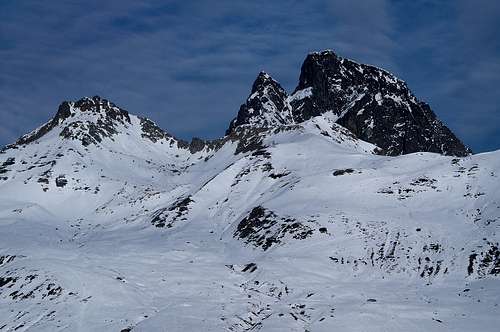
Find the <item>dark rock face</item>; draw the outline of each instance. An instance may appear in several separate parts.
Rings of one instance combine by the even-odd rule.
[[[348,169],[343,169],[335,170],[333,173],[334,176],[339,176],[347,174],[350,174],[354,172],[354,170],[350,168],[346,168]]]
[[[271,78],[267,73],[261,72],[258,76],[253,84],[251,93],[245,104],[241,105],[240,109],[236,118],[231,122],[226,134],[230,134],[237,127],[244,125],[250,125],[260,127],[273,127],[291,123],[293,120],[290,107],[287,101],[288,96],[285,90],[280,86],[278,82]]]
[[[64,175],[61,175],[57,177],[55,181],[57,187],[61,187],[61,188],[67,185],[68,181],[65,177]]]
[[[64,101],[59,107],[55,117],[44,125],[33,132],[29,134],[23,136],[14,144],[21,145],[28,144],[37,140],[42,137],[55,127],[66,119],[71,116],[71,107],[69,102]]]
[[[8,146],[10,148],[31,143],[39,139],[56,127],[60,125],[64,126],[59,135],[63,138],[68,139],[80,140],[84,146],[101,142],[104,137],[110,137],[117,134],[117,124],[125,125],[130,124],[130,117],[127,111],[122,109],[105,99],[98,96],[90,98],[86,97],[74,102],[65,101],[60,105],[54,118],[39,128],[28,134],[21,137],[14,145]],[[73,119],[78,113],[89,115],[89,119],[85,120],[79,119]]]
[[[155,212],[151,221],[152,224],[159,228],[167,227],[165,228],[171,228],[179,221],[183,221],[187,220],[186,215],[189,211],[189,205],[194,202],[190,196],[180,199],[167,208],[163,208]]]
[[[313,229],[306,224],[289,217],[279,217],[273,212],[266,209],[261,206],[257,206],[251,210],[249,214],[239,223],[233,237],[241,239],[247,244],[262,248],[264,251],[275,245],[280,244],[285,236],[290,236],[294,239],[305,239],[313,234]]]
[[[437,118],[428,105],[418,100],[411,92],[405,83],[384,70],[371,66],[361,64],[339,57],[331,51],[309,54],[302,65],[299,83],[290,100],[295,121],[300,122],[329,111],[338,116],[337,122],[348,129],[361,139],[375,144],[384,150],[386,155],[398,155],[421,151],[441,153],[447,155],[465,156],[472,152]],[[303,94],[304,98],[295,98],[293,96]]]
[[[159,127],[151,120],[143,117],[139,117],[140,121],[141,128],[142,134],[141,132],[141,137],[149,140],[154,143],[160,142],[161,144],[166,143],[170,146],[174,146],[175,145],[181,148],[186,148],[190,145],[188,143],[182,140],[176,138],[171,135]]]
[[[480,252],[475,252],[470,254],[469,259],[469,263],[467,271],[469,276],[475,272],[479,278],[483,278],[489,275],[495,276],[500,275],[500,255],[499,244],[487,241],[485,245],[481,248],[485,248]]]
[[[9,166],[11,166],[15,164],[15,159],[14,157],[10,157],[2,163],[0,165],[0,174],[4,174],[8,172],[9,170]]]
[[[141,136],[144,138],[148,139],[154,143],[161,141],[167,142],[171,146],[175,145],[180,148],[184,149],[188,149],[192,154],[194,154],[205,149],[212,150],[217,149],[225,142],[221,139],[215,140],[204,140],[195,137],[189,142],[176,138],[156,125],[154,122],[147,118],[139,117],[140,121],[142,133]]]
[[[60,133],[60,136],[66,139],[80,140],[85,147],[91,144],[97,144],[101,142],[103,138],[110,137],[118,133],[117,126],[119,124],[125,125],[130,124],[130,118],[128,112],[118,107],[114,104],[105,99],[101,99],[98,95],[91,98],[84,98],[76,102],[72,105],[74,110],[78,110],[81,113],[86,113],[92,116],[92,120],[85,120],[65,121],[69,122]]]
[[[330,111],[338,117],[337,123],[348,129],[358,138],[376,145],[383,150],[379,152],[388,155],[397,155],[418,152],[433,152],[447,155],[464,156],[472,153],[436,116],[427,104],[418,100],[411,92],[405,83],[386,71],[372,66],[357,63],[340,57],[330,50],[309,54],[302,65],[299,83],[293,94],[288,96],[278,83],[264,73],[260,73],[252,88],[252,93],[240,109],[237,117],[232,121],[226,135],[234,132],[237,127],[247,127],[266,128],[302,122]]]
[[[152,121],[150,119],[144,118],[140,118],[140,121],[142,132],[141,136],[148,139],[154,143],[161,140],[171,138],[172,136],[167,133],[159,127]]]
[[[81,99],[74,103],[74,108],[78,108],[83,112],[88,112],[99,113],[103,112],[106,114],[106,118],[124,123],[126,122],[130,123],[130,118],[128,112],[118,107],[114,104],[105,99],[98,96],[95,96],[91,98],[85,98]]]

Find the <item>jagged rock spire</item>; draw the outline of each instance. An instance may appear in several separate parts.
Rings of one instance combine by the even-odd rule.
[[[258,127],[271,127],[286,124],[293,123],[293,120],[290,107],[287,101],[287,93],[270,75],[264,72],[260,72],[253,84],[251,92],[245,103],[241,105],[240,109],[236,118],[231,123],[229,128],[225,134],[229,134],[237,127],[245,125],[250,125]]]
[[[302,66],[298,85],[290,97],[281,86],[266,73],[261,72],[253,84],[252,91],[245,104],[241,106],[237,117],[232,121],[227,133],[231,133],[236,127],[243,126],[268,127],[301,122],[331,111],[337,118],[337,123],[348,129],[360,139],[378,145],[386,155],[398,155],[422,151],[439,153],[447,155],[465,156],[472,153],[436,116],[428,105],[418,100],[407,87],[406,83],[388,72],[376,67],[357,63],[339,56],[331,50],[309,53]]]

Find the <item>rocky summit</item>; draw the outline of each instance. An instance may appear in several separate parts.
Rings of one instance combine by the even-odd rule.
[[[189,142],[178,139],[148,119],[135,115],[99,96],[62,103],[52,119],[0,151],[0,331],[235,331],[497,331],[500,323],[500,151],[472,154],[436,117],[427,104],[419,101],[402,81],[383,70],[344,59],[330,51],[309,54],[303,64],[297,88],[290,95],[268,74],[261,72],[225,136],[215,140],[193,139]]]
[[[281,125],[285,125],[294,123],[291,107],[287,99],[288,96],[285,90],[281,87],[279,83],[272,78],[265,72],[260,72],[252,87],[251,93],[245,104],[241,105],[240,109],[236,118],[231,122],[226,134],[233,132],[236,127],[244,125],[250,125],[256,127],[277,127]]]
[[[231,124],[229,132],[236,126],[249,124],[263,126],[298,123],[326,113],[331,113],[337,117],[336,122],[348,129],[358,138],[377,145],[385,155],[398,155],[422,151],[458,156],[465,156],[472,153],[436,116],[427,104],[418,100],[407,87],[406,83],[384,70],[371,66],[362,64],[340,57],[330,50],[308,54],[302,66],[298,85],[290,97],[278,83],[267,75],[261,73],[255,82],[251,94],[246,103],[242,105],[237,117]]]

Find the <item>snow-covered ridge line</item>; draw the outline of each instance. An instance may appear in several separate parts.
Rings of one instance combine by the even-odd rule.
[[[225,137],[210,141],[195,139],[188,143],[172,136],[150,120],[134,115],[98,96],[61,104],[54,118],[0,153],[0,331],[180,331],[357,331],[369,329],[377,331],[441,331],[496,331],[499,324],[500,286],[500,151],[471,155],[423,103],[404,86],[369,66],[354,64],[327,52],[309,55],[301,69],[298,88],[291,96],[269,75],[261,72]]]
[[[208,329],[216,331],[336,330],[360,330],[368,326],[375,331],[397,330],[403,325],[410,331],[450,329],[464,331],[479,327],[485,331],[494,331],[499,321],[497,309],[500,269],[500,255],[498,243],[500,151],[458,158],[429,153],[416,153],[395,157],[375,155],[376,146],[358,139],[352,132],[337,123],[337,115],[331,111],[299,123],[266,128],[241,125],[216,149],[194,153],[167,143],[168,138],[143,137],[141,118],[131,115],[114,136],[103,138],[100,143],[83,146],[80,141],[64,139],[54,131],[29,144],[5,151],[0,157],[0,324],[5,330],[52,331],[62,327],[77,331],[158,331],[166,327],[173,331]]]
[[[217,148],[233,134],[238,126],[251,126],[257,128],[271,128],[298,123],[331,111],[336,114],[338,123],[351,131],[356,137],[379,146],[384,154],[397,155],[422,151],[434,152],[448,155],[465,156],[472,153],[436,116],[427,104],[419,101],[411,92],[405,83],[386,71],[343,58],[329,50],[309,53],[302,66],[299,82],[294,92],[290,96],[268,73],[260,72],[245,103],[241,106],[236,118],[230,124],[225,137],[211,141],[206,141],[195,138],[189,143],[175,138],[147,119],[140,122],[146,132],[143,137],[184,148],[188,148],[192,153]],[[65,122],[70,121],[60,134],[66,138],[79,140],[85,145],[100,143],[103,138],[113,138],[119,130],[127,130],[128,112],[105,99],[96,96],[91,98],[86,97],[78,101],[62,103],[54,119],[18,140],[17,145],[27,144],[34,141]],[[352,96],[363,96],[354,101]]]

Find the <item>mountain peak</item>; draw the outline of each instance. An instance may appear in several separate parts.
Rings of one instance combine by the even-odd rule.
[[[36,142],[41,139],[49,136],[64,140],[78,141],[85,147],[92,145],[97,145],[107,138],[114,142],[119,135],[124,135],[127,147],[131,144],[141,146],[141,149],[152,144],[164,145],[164,149],[174,148],[177,154],[180,150],[188,151],[192,154],[205,150],[214,150],[218,145],[220,140],[207,141],[195,138],[188,142],[177,138],[165,131],[148,118],[133,115],[106,99],[99,96],[84,97],[76,101],[64,101],[60,104],[54,117],[42,126],[23,136],[14,143],[5,148],[14,148]],[[58,143],[60,145],[64,145],[63,141]]]
[[[333,58],[339,57],[337,54],[337,53],[330,49],[325,49],[325,50],[309,52],[306,58],[313,57],[311,58],[318,57],[335,57]]]
[[[77,101],[70,104],[74,112],[87,112],[96,114],[99,113],[105,116],[118,121],[125,122],[125,121],[130,123],[130,119],[127,111],[117,106],[113,103],[106,99],[96,95],[92,97],[84,97]]]
[[[253,94],[254,93],[258,91],[263,90],[266,86],[270,85],[278,89],[282,88],[281,87],[277,81],[272,78],[269,74],[263,71],[261,71],[257,76],[252,85],[251,93]]]
[[[263,70],[261,70],[258,75],[256,79],[256,80],[261,79],[267,80],[268,79],[272,79],[272,77],[268,73]]]
[[[96,96],[93,97],[84,97],[76,101],[63,101],[60,105],[54,117],[42,126],[23,136],[16,143],[16,145],[22,145],[31,143],[39,139],[55,129],[59,127],[60,131],[59,136],[68,139],[79,139],[84,146],[94,143],[100,142],[103,138],[112,136],[118,132],[117,129],[119,125],[127,125],[131,123],[130,117],[127,111],[122,109],[106,99]]]
[[[327,112],[331,112],[338,117],[337,122],[348,129],[361,139],[375,144],[381,148],[389,155],[396,155],[422,151],[461,156],[468,155],[471,151],[437,118],[428,105],[418,100],[411,92],[406,83],[385,70],[370,65],[362,64],[339,56],[331,50],[311,53],[307,56],[302,66],[298,85],[293,95],[301,94],[303,98],[292,98],[291,103],[294,120],[300,122]]]
[[[331,50],[308,53],[302,65],[298,84],[291,96],[266,72],[260,72],[252,86],[251,94],[240,108],[237,117],[232,121],[226,134],[231,133],[237,126],[269,127],[302,122],[330,111],[336,118],[337,123],[348,129],[358,138],[377,145],[388,155],[397,155],[423,151],[432,152],[449,155],[465,156],[472,152],[436,117],[428,105],[418,100],[409,89],[406,83],[387,71],[370,65],[363,64],[341,57]]]
[[[436,116],[429,106],[415,97],[409,89],[406,83],[385,70],[369,65],[363,64],[341,57],[331,50],[308,53],[302,65],[298,85],[290,96],[277,81],[264,71],[259,72],[252,85],[251,92],[226,131],[226,135],[233,133],[237,127],[258,128],[270,128],[300,123],[317,116],[330,116],[337,123],[351,131],[357,138],[376,145],[387,155],[397,155],[423,151],[448,155],[465,156],[472,153]],[[59,135],[66,139],[79,139],[84,146],[101,142],[103,138],[113,136],[132,124],[128,112],[99,95],[74,101],[66,101],[62,103],[53,119],[34,131],[20,138],[15,144],[27,144],[40,138],[55,128],[60,127]],[[143,119],[139,130],[154,143],[159,140],[174,141],[172,136]],[[176,139],[180,145],[186,145]]]
[[[278,82],[265,72],[261,71],[255,80],[252,86],[251,92],[245,103],[241,105],[240,109],[236,118],[232,120],[229,128],[225,134],[230,134],[237,127],[245,125],[251,125],[257,127],[271,127],[286,124],[293,123],[293,119],[291,114],[291,110],[287,100],[288,95]]]
[[[285,91],[283,89],[277,81],[272,78],[269,74],[263,71],[261,71],[257,76],[253,84],[252,85],[251,93],[253,94],[260,91],[264,90],[268,86],[273,86],[271,87],[277,90],[281,90]]]

